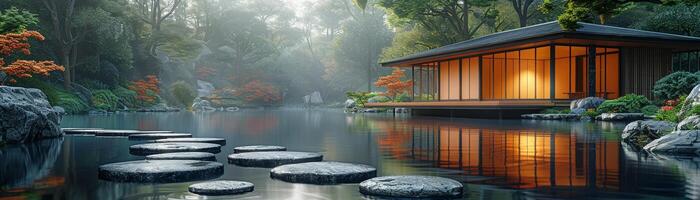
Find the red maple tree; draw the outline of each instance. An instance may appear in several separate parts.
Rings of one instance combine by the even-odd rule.
[[[0,80],[0,85],[4,85],[5,82],[9,80],[10,83],[15,83],[17,78],[30,78],[37,74],[47,76],[53,71],[65,71],[64,67],[57,65],[52,61],[40,61],[18,60],[8,65],[6,65],[4,58],[0,58],[0,71],[4,73],[5,77]],[[17,52],[20,52],[25,55],[32,55],[30,50],[31,46],[28,42],[32,38],[42,42],[46,38],[38,32],[34,31],[25,31],[20,33],[16,33],[0,34],[0,56],[7,57]]]
[[[403,81],[401,80],[405,75],[404,71],[398,68],[394,68],[393,72],[389,75],[381,77],[374,83],[375,86],[380,87],[386,87],[386,92],[382,95],[395,99],[397,95],[401,94],[405,92],[410,92],[410,88],[413,87],[413,81],[409,80],[410,81]]]
[[[264,103],[268,104],[277,102],[281,100],[280,92],[276,87],[268,83],[263,82],[258,80],[254,80],[244,85],[239,91],[238,89],[237,95],[244,98],[247,102],[254,103]]]
[[[129,87],[129,89],[137,93],[137,99],[148,103],[152,103],[156,101],[157,97],[160,92],[159,85],[158,87],[159,82],[158,78],[154,75],[148,75],[145,80],[139,80],[133,81]]]

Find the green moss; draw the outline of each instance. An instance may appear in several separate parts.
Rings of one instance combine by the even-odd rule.
[[[562,108],[549,108],[542,111],[541,114],[570,114],[571,112],[571,110]]]

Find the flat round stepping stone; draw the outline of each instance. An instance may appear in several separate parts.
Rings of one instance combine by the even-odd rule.
[[[367,195],[401,198],[457,198],[462,196],[463,190],[463,186],[460,182],[447,178],[428,176],[387,176],[383,177],[379,177],[367,180],[360,183],[360,193]]]
[[[70,135],[79,134],[94,134],[97,132],[104,130],[105,129],[95,128],[63,128],[62,131],[66,134]]]
[[[96,130],[92,131],[95,136],[127,136],[137,134],[144,134],[163,133],[172,133],[172,131],[151,131],[131,130]]]
[[[146,155],[167,153],[186,152],[201,152],[218,153],[221,151],[220,148],[221,146],[217,144],[203,143],[149,143],[145,144],[132,145],[129,149],[131,154],[136,155],[144,156]]]
[[[182,142],[201,143],[207,143],[218,144],[222,146],[226,145],[226,140],[222,138],[170,138],[166,139],[159,139],[154,141],[158,143],[178,142]]]
[[[146,156],[147,161],[148,160],[190,160],[211,161],[216,161],[216,159],[215,154],[210,153],[206,152],[180,152],[178,153],[173,153],[155,154]]]
[[[238,181],[226,181],[220,180],[222,181],[212,181],[194,184],[189,186],[188,190],[193,193],[201,195],[231,195],[240,194],[248,192],[252,192],[254,189],[254,184],[248,182]]]
[[[223,164],[216,162],[188,160],[144,160],[140,161],[133,161],[101,165],[98,170],[98,175],[100,179],[109,181],[126,182],[153,183],[162,183],[183,182],[212,179],[219,177],[224,174],[224,168]]]
[[[286,147],[280,146],[257,145],[252,145],[250,146],[245,146],[235,147],[234,149],[234,153],[238,153],[255,152],[276,151],[285,151],[287,150]]]
[[[129,135],[129,139],[132,140],[155,140],[159,139],[178,138],[191,138],[193,134],[187,133],[152,133],[150,134],[137,134]]]
[[[250,152],[244,153],[232,154],[228,156],[229,163],[241,166],[248,167],[258,167],[269,168],[287,164],[321,161],[323,159],[323,155],[316,153],[304,152],[282,151],[267,151],[265,152]]]
[[[272,169],[270,173],[272,178],[294,183],[325,184],[356,183],[358,183],[371,178],[376,177],[376,168],[367,165],[338,162],[311,162],[307,163],[283,165]]]

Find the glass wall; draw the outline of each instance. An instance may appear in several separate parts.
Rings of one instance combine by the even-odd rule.
[[[555,95],[556,99],[579,99],[589,96],[589,70],[588,47],[572,46],[555,46]],[[596,48],[596,89],[595,96],[610,99],[619,97],[619,49],[613,48]]]
[[[550,46],[546,47],[534,48],[486,55],[482,56],[482,99],[488,99],[498,100],[505,99],[550,99]]]
[[[700,71],[700,51],[693,51],[691,52],[687,52],[677,53],[673,55],[673,62],[672,60],[673,71],[684,71],[695,72]]]
[[[590,87],[589,66],[589,47],[556,45],[551,53],[552,46],[547,46],[488,54],[466,58],[454,59],[414,66],[414,101],[431,101],[440,100],[444,101],[465,100],[543,100],[552,98],[561,100],[580,99],[588,96]],[[613,99],[620,97],[619,69],[620,59],[619,48],[595,48],[595,55],[595,95],[607,99]],[[697,61],[699,57],[686,60]],[[552,61],[555,65],[552,73]]]
[[[413,101],[430,101],[437,100],[438,92],[438,63],[428,63],[425,64],[413,66],[413,82],[415,83],[413,86]]]

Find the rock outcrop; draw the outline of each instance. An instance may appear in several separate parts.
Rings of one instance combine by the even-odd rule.
[[[688,117],[682,121],[678,124],[676,129],[679,130],[683,131],[684,130],[700,130],[700,116],[697,116],[696,115]]]
[[[651,142],[644,147],[645,150],[650,152],[657,153],[667,154],[688,155],[700,155],[700,139],[698,138],[700,135],[700,130],[693,130],[689,131],[675,131]]]
[[[663,136],[673,131],[674,131],[676,124],[674,123],[664,121],[644,120],[639,120],[631,123],[626,126],[622,134],[622,139],[629,144],[630,144],[638,149],[643,147],[650,142]]]
[[[581,114],[585,113],[588,109],[595,109],[601,105],[605,100],[605,99],[598,97],[586,97],[588,98],[579,99],[571,102],[570,106],[570,110],[571,110],[573,114]]]
[[[696,86],[695,87],[686,98],[685,104],[680,108],[682,109],[678,112],[678,116],[684,116],[691,111],[693,107],[700,105],[700,84]]]
[[[60,122],[63,114],[61,110],[53,108],[49,103],[45,94],[41,91],[37,89],[14,87],[0,86],[0,143],[23,143],[35,141],[40,139],[64,136],[60,126]]]

